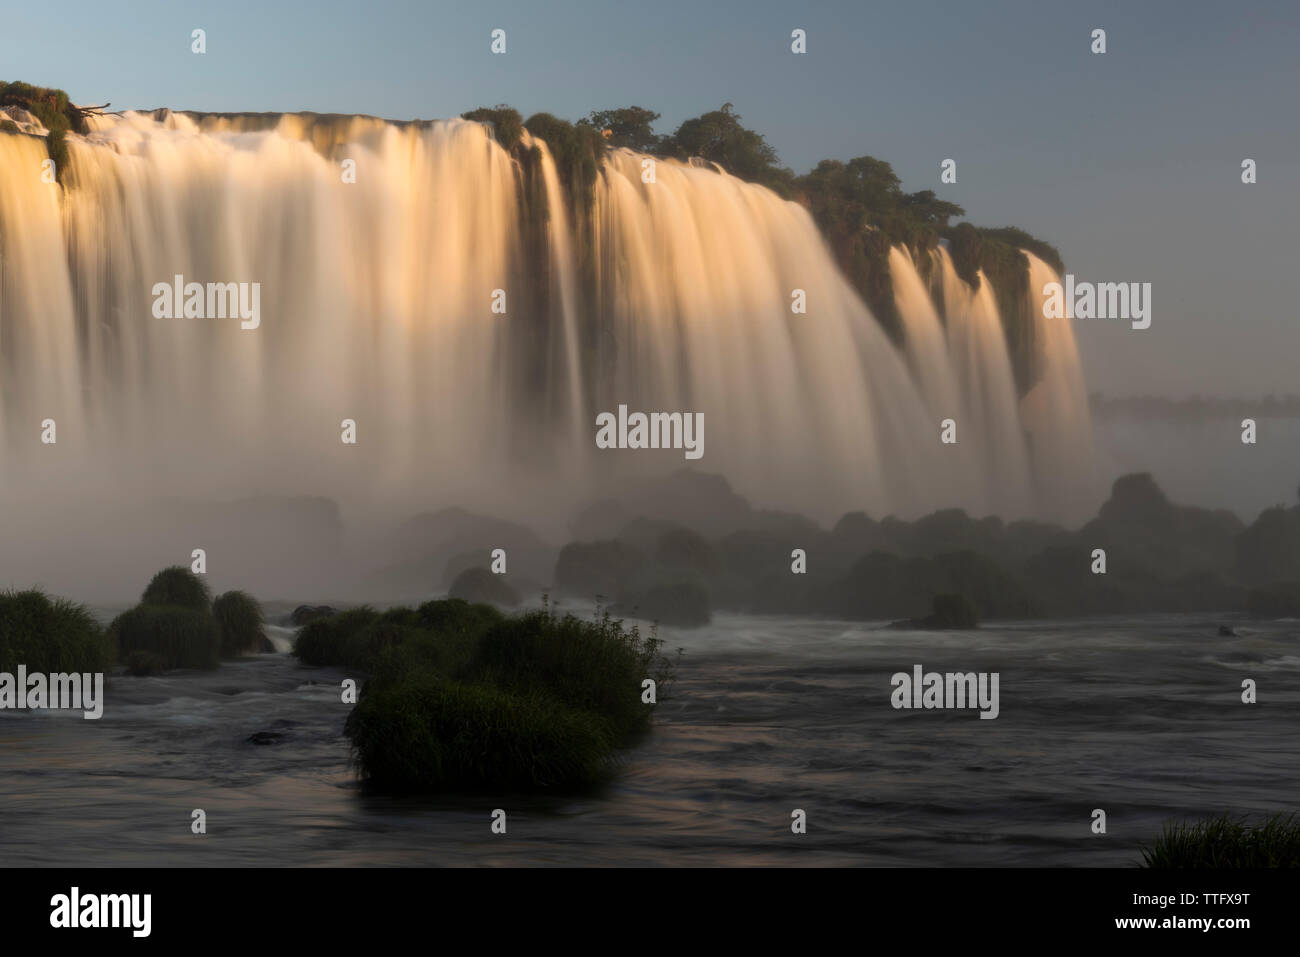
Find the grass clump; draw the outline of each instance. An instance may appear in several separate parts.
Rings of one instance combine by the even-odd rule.
[[[171,566],[156,573],[143,593],[141,603],[148,605],[171,606],[208,610],[211,606],[211,597],[208,587],[198,575],[183,566]]]
[[[294,652],[304,664],[320,666],[367,667],[370,662],[361,652],[357,638],[362,630],[376,621],[380,616],[379,612],[368,606],[362,606],[325,618],[315,619],[303,627],[295,640]]]
[[[546,694],[574,709],[598,715],[607,722],[615,742],[624,743],[650,727],[651,709],[641,702],[641,684],[646,677],[655,680],[658,689],[665,690],[671,679],[671,669],[660,654],[661,640],[654,636],[642,636],[637,626],[626,628],[606,611],[592,621],[538,611],[505,620],[483,633],[464,675],[474,681],[493,684],[523,695]]]
[[[232,657],[261,650],[266,639],[263,630],[264,619],[260,604],[247,593],[235,590],[224,593],[215,599],[211,608],[221,635],[221,657]]]
[[[1277,814],[1254,826],[1243,819],[1235,819],[1226,813],[1196,823],[1168,822],[1152,847],[1141,848],[1145,867],[1167,869],[1236,868],[1300,868],[1300,818],[1295,814]]]
[[[118,616],[110,625],[109,634],[127,665],[146,659],[155,670],[181,668],[214,669],[218,667],[221,647],[221,632],[210,610],[172,605],[142,603]],[[151,658],[131,657],[136,652],[147,653]]]
[[[0,592],[0,671],[15,673],[18,665],[25,665],[30,672],[55,673],[86,672],[92,673],[107,671],[114,658],[112,642],[84,606],[61,598],[51,598],[39,589]]]
[[[658,698],[671,685],[673,666],[660,653],[661,641],[602,613],[590,621],[557,616],[548,609],[507,617],[490,606],[449,599],[383,612],[362,608],[308,624],[300,634],[295,651],[304,662],[358,667],[370,675],[345,727],[362,773],[372,785],[395,792],[502,787],[525,790],[573,789],[598,783],[615,770],[617,751],[649,728],[653,708],[642,700],[644,679],[654,679]]]
[[[368,688],[346,723],[361,769],[372,785],[391,790],[428,790],[489,787],[531,790],[595,781],[607,774],[611,742],[607,724],[595,715],[565,707],[544,694],[517,694],[487,685],[471,685],[443,679],[428,673],[418,673]]]

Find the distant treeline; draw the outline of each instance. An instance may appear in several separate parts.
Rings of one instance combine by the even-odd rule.
[[[1300,395],[1277,396],[1270,394],[1261,398],[1221,398],[1196,396],[1182,399],[1153,396],[1108,397],[1101,393],[1091,393],[1090,404],[1093,415],[1098,418],[1133,418],[1193,421],[1220,418],[1252,417],[1257,418],[1285,418],[1300,417]]]

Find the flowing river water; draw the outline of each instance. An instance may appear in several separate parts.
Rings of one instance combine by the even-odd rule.
[[[284,651],[224,663],[217,672],[110,678],[103,719],[88,722],[75,712],[0,712],[0,864],[97,866],[786,865],[1133,866],[1166,820],[1229,811],[1253,816],[1293,809],[1300,777],[1300,621],[1248,622],[1173,615],[987,625],[977,633],[894,632],[872,624],[722,614],[707,629],[663,632],[670,648],[685,648],[672,696],[660,704],[653,733],[628,753],[619,777],[598,792],[573,796],[489,794],[391,798],[366,792],[351,766],[338,669],[304,667]],[[1000,673],[1000,715],[980,721],[977,711],[893,710],[890,677],[919,663],[925,670]],[[491,811],[507,810],[507,834],[491,834]],[[1258,704],[1240,701],[1245,677],[1258,683]],[[207,834],[191,834],[191,811],[206,811]],[[792,810],[807,812],[807,834],[791,833]],[[1107,834],[1090,832],[1095,808],[1107,811]],[[278,647],[288,648],[291,631],[274,630]],[[1238,636],[1219,636],[1226,620]],[[274,743],[249,742],[260,731]]]

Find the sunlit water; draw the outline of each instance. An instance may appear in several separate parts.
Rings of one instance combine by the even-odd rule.
[[[0,863],[7,865],[988,865],[1132,866],[1166,819],[1231,810],[1259,815],[1294,808],[1300,723],[1300,622],[1233,622],[1240,637],[1218,637],[1218,621],[1192,615],[997,625],[973,634],[887,631],[871,625],[727,615],[706,629],[663,635],[686,650],[672,698],[661,704],[652,736],[628,753],[622,775],[598,794],[543,798],[504,794],[393,799],[365,793],[350,766],[337,669],[303,667],[284,653],[224,664],[217,673],[113,678],[100,722],[65,713],[0,713]],[[889,676],[919,663],[928,670],[997,671],[1001,676],[1001,717],[979,721],[976,712],[893,711]],[[1259,704],[1242,705],[1239,685],[1248,676],[1259,683]],[[1108,834],[1090,834],[1091,811],[1100,807],[1108,813]],[[790,813],[797,807],[808,812],[808,834],[791,834]],[[508,834],[489,833],[493,808],[508,811]],[[189,831],[194,808],[207,811],[207,835]],[[282,733],[274,745],[248,743],[260,730]]]

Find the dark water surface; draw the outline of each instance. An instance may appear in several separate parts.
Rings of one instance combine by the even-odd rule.
[[[214,672],[111,678],[102,720],[86,721],[76,712],[0,712],[0,865],[969,865],[1133,866],[1167,818],[1233,811],[1255,814],[1296,809],[1300,783],[1300,622],[1233,622],[1240,637],[1218,637],[1218,621],[1197,615],[991,625],[974,634],[887,631],[865,624],[721,615],[711,628],[663,634],[671,647],[686,647],[673,697],[660,705],[654,734],[629,753],[621,777],[599,793],[566,798],[497,795],[396,799],[369,795],[358,785],[342,730],[348,707],[340,702],[341,670],[304,667],[286,653],[245,659]],[[927,670],[1000,672],[1000,717],[981,721],[975,711],[895,711],[890,704],[890,676],[918,664]],[[490,812],[499,806],[508,813],[508,834],[490,834]],[[789,816],[796,807],[808,812],[808,833],[792,835]],[[1258,705],[1240,703],[1243,678],[1258,682]],[[1108,812],[1108,834],[1089,831],[1094,807]],[[191,834],[191,810],[206,810],[208,834]],[[272,745],[248,743],[261,730],[282,734]]]

